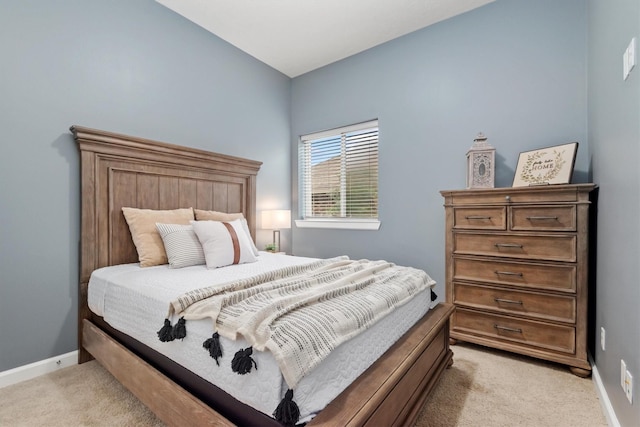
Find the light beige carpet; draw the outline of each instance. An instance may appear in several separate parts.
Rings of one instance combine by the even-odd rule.
[[[464,344],[451,347],[455,353],[453,366],[447,370],[424,407],[416,427],[474,426],[593,427],[607,426],[592,380],[575,377],[565,367],[507,353]],[[164,426],[147,409],[96,362],[74,366],[21,383],[0,389],[0,427],[60,426],[70,427],[77,426]]]
[[[148,409],[96,362],[92,361],[81,365],[76,365],[20,383],[0,389],[0,427],[64,427],[87,426],[165,426]]]
[[[454,355],[454,365],[447,370],[424,406],[416,427],[474,426],[511,427],[590,427],[607,426],[595,386],[591,378],[580,378],[572,374],[567,367],[505,352],[467,344],[451,345]]]

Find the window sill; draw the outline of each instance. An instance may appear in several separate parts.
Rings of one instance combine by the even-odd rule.
[[[307,219],[308,220],[295,220],[296,226],[299,228],[312,228],[335,229],[369,230],[378,230],[381,224],[379,220],[343,220],[321,219],[315,219],[311,220]]]

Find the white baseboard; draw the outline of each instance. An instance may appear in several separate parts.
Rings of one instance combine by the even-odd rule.
[[[595,366],[591,360],[592,368],[592,379],[595,385],[599,398],[602,408],[604,414],[607,422],[610,427],[621,427],[616,415],[603,383],[596,366]]]
[[[1,388],[27,380],[55,371],[59,369],[77,364],[78,354],[77,350],[65,354],[40,361],[5,371],[0,372],[0,388]]]

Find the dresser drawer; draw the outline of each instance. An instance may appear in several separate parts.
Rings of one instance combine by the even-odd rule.
[[[566,206],[534,206],[512,207],[510,211],[511,215],[511,230],[518,231],[576,231],[576,209],[575,205],[570,205]]]
[[[454,304],[469,307],[496,311],[508,314],[516,314],[544,320],[575,323],[576,297],[542,294],[469,284],[454,283]]]
[[[499,284],[523,287],[533,289],[549,290],[576,293],[576,266],[572,264],[543,264],[501,261],[489,259],[454,257],[453,262],[453,281],[461,280],[491,284]]]
[[[454,233],[454,246],[453,250],[455,254],[481,255],[534,260],[544,260],[576,262],[576,235],[521,235],[513,234],[509,235],[481,233],[474,234],[468,233]]]
[[[454,208],[454,228],[459,229],[474,229],[497,230],[506,230],[506,207],[491,207],[481,208],[478,207],[474,208]]]
[[[457,307],[453,317],[452,331],[464,334],[468,334],[530,346],[571,354],[575,354],[575,328],[530,320],[518,319],[506,316],[465,309],[461,307]]]

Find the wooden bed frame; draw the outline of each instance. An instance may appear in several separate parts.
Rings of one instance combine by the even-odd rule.
[[[121,210],[123,206],[154,209],[170,209],[187,207],[228,212],[242,212],[245,216],[254,239],[256,227],[256,178],[261,162],[134,137],[77,126],[70,128],[81,153],[81,239],[78,334],[79,344],[79,364],[95,359],[168,425],[219,426],[250,424],[280,425],[277,421],[241,403],[199,377],[112,328],[89,310],[87,303],[87,286],[92,271],[101,267],[137,261],[137,253]],[[412,425],[430,392],[446,367],[451,366],[453,354],[449,348],[449,318],[453,310],[452,305],[441,303],[432,309],[376,362],[307,425],[312,426]]]

